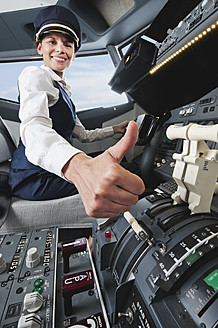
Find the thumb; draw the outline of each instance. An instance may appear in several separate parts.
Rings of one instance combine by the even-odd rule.
[[[116,159],[119,164],[128,150],[130,150],[135,144],[138,138],[138,126],[136,122],[132,121],[130,122],[129,123],[125,134],[122,138],[122,139],[113,146],[108,149],[108,152],[112,155],[114,159]]]

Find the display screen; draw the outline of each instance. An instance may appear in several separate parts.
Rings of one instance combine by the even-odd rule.
[[[175,150],[177,145],[178,139],[172,140],[168,139],[166,135],[164,135],[163,138],[161,145],[160,149],[161,148],[164,149],[173,150],[173,151]]]
[[[215,291],[218,290],[218,271],[217,269],[215,270],[204,279],[204,280],[208,285],[213,287]]]
[[[172,140],[169,139],[166,134],[166,131],[168,127],[167,125],[164,129],[163,134],[162,141],[160,145],[160,149],[168,150],[173,151],[175,151],[179,141],[180,145],[181,143],[180,139],[176,139]],[[183,126],[183,123],[179,124],[175,124],[173,125],[179,126]]]

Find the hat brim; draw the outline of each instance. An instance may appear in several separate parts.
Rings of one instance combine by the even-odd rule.
[[[46,24],[48,25],[44,25],[36,34],[36,41],[39,41],[41,35],[42,35],[45,33],[55,32],[62,33],[68,35],[74,40],[76,44],[76,48],[80,47],[79,46],[79,39],[75,31],[67,26],[60,24]]]

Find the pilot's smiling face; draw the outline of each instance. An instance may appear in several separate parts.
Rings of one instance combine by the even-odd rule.
[[[68,40],[65,34],[52,32],[47,35],[45,35],[43,39],[39,43],[37,49],[38,53],[43,56],[43,59],[46,66],[50,68],[55,72],[62,78],[63,76],[63,72],[66,68],[70,66],[71,62],[75,59],[74,47],[74,43]]]

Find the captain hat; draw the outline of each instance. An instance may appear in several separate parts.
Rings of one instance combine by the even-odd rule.
[[[74,13],[70,10],[62,6],[58,5],[53,5],[42,9],[36,16],[34,20],[35,34],[35,41],[39,41],[42,34],[50,32],[60,32],[71,36],[75,43],[75,51],[78,51],[81,45],[81,32],[79,23],[77,18]]]

